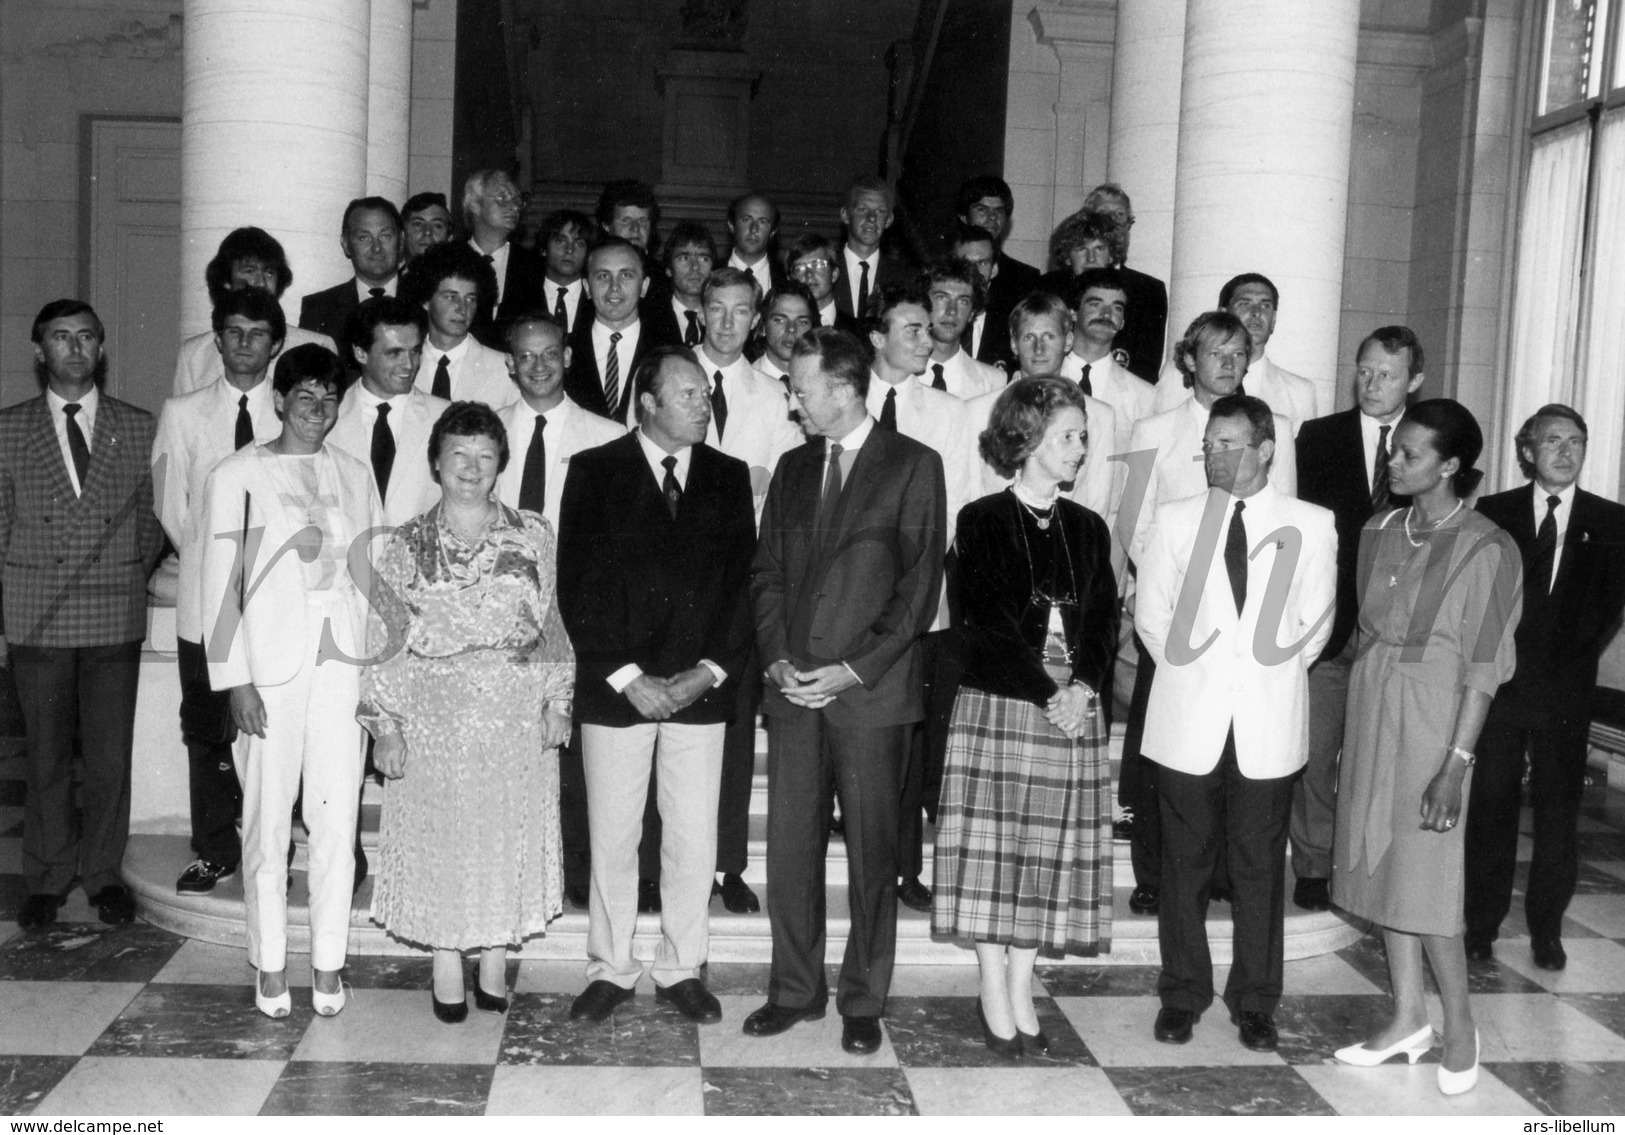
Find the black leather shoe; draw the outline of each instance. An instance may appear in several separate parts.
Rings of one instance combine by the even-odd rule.
[[[917,877],[910,877],[905,879],[898,885],[896,893],[898,901],[912,910],[923,913],[929,913],[932,908],[933,897],[931,890],[924,886]]]
[[[565,886],[565,899],[571,905],[579,909],[587,909],[589,902],[589,886],[584,884]]]
[[[1170,1044],[1185,1044],[1191,1040],[1193,1027],[1199,1015],[1189,1010],[1171,1007],[1163,1007],[1158,1013],[1154,1026],[1154,1036],[1157,1041]]]
[[[1466,956],[1470,962],[1489,962],[1493,960],[1494,955],[1491,941],[1477,938],[1467,938],[1464,943]]]
[[[1250,1050],[1259,1051],[1275,1051],[1278,1043],[1277,1029],[1271,1015],[1262,1012],[1244,1010],[1233,1015],[1232,1019],[1238,1026],[1238,1036],[1242,1044]]]
[[[97,911],[98,917],[103,923],[114,925],[130,923],[134,920],[136,913],[136,904],[128,889],[118,884],[110,884],[100,889],[90,900]]]
[[[455,1024],[463,1022],[468,1017],[468,1008],[466,998],[456,1002],[440,1002],[431,989],[431,996],[434,1014],[437,1019],[446,1024]]]
[[[1003,1038],[994,1033],[986,1017],[986,1015],[979,996],[977,1000],[978,1019],[982,1030],[984,1045],[996,1055],[1004,1057],[1020,1057],[1024,1050],[1024,1040],[1019,1030],[1014,1037]]]
[[[48,926],[56,922],[57,910],[66,902],[63,896],[44,894],[32,894],[24,902],[17,916],[17,923],[20,929],[34,929]]]
[[[753,891],[744,881],[739,874],[725,874],[720,883],[714,881],[712,894],[721,896],[725,907],[729,912],[737,914],[754,914],[760,911],[759,899]]]
[[[608,1018],[616,1007],[634,997],[636,989],[622,987],[612,982],[600,979],[590,983],[581,995],[574,1000],[569,1013],[570,1019],[600,1022]]]
[[[211,861],[199,856],[181,874],[178,878],[176,886],[177,893],[210,893],[218,881],[234,875],[237,869],[235,865],[229,866]]]
[[[652,880],[640,879],[638,883],[638,912],[643,913],[660,913],[662,908],[659,883]]]
[[[1135,888],[1130,897],[1129,904],[1131,912],[1142,915],[1157,914],[1160,903],[1160,894],[1158,888],[1147,885],[1140,885]]]
[[[668,986],[656,986],[655,993],[656,999],[667,1002],[677,1008],[686,1018],[699,1023],[711,1023],[721,1020],[721,1009],[719,1001],[698,978],[690,978]]]
[[[783,1033],[798,1022],[820,1020],[826,1015],[828,997],[826,993],[806,1006],[798,1008],[782,1006],[769,1002],[751,1013],[744,1021],[741,1031],[746,1035],[756,1037],[768,1037]]]
[[[877,1051],[881,1042],[881,1030],[878,1017],[864,1016],[843,1016],[843,1024],[841,1046],[846,1052],[862,1055],[871,1054]]]
[[[505,995],[499,996],[486,993],[480,986],[476,978],[474,986],[474,1001],[477,1008],[483,1011],[498,1013],[505,1013],[509,1005],[508,999]]]
[[[1301,909],[1318,912],[1330,910],[1331,904],[1329,889],[1329,880],[1324,878],[1299,878],[1295,884],[1293,898],[1294,904]]]
[[[1534,937],[1531,942],[1534,964],[1543,970],[1560,971],[1566,967],[1566,952],[1558,935]]]
[[[1121,818],[1114,820],[1112,827],[1113,839],[1119,841],[1128,841],[1132,839],[1135,827],[1135,817],[1132,809],[1125,809]]]
[[[1032,1051],[1047,1055],[1050,1050],[1050,1040],[1041,1028],[1036,1034],[1027,1034],[1021,1031],[1018,1026],[1017,1035],[1022,1043],[1024,1051]]]

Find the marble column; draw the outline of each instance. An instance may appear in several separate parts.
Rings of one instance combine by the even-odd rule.
[[[1170,337],[1177,337],[1195,315],[1214,306],[1222,282],[1240,272],[1259,271],[1274,280],[1281,294],[1280,317],[1269,355],[1281,366],[1317,380],[1322,407],[1329,411],[1338,355],[1360,0],[1188,0],[1186,11],[1170,291]]]
[[[1032,9],[1029,18],[1039,43],[1051,47],[1060,63],[1054,106],[1053,216],[1055,224],[1077,210],[1089,190],[1105,179],[1108,157],[1113,43],[1114,3],[1110,0],[1044,0]]]
[[[1130,197],[1136,218],[1131,240],[1129,265],[1167,281],[1171,267],[1186,0],[1120,0],[1117,10],[1111,96],[1110,144],[1106,180],[1119,184]]]
[[[182,118],[182,336],[193,334],[209,326],[209,302],[203,283],[204,270],[224,235],[238,226],[258,225],[282,242],[296,278],[282,300],[290,322],[296,319],[300,295],[329,286],[351,274],[340,247],[339,224],[345,203],[367,191],[370,0],[280,0],[276,5],[246,5],[239,0],[184,0],[185,37]]]
[[[367,195],[384,196],[399,205],[408,195],[408,147],[412,104],[413,0],[371,0],[368,70],[368,128]]]

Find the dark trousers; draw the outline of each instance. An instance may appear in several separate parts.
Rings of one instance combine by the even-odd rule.
[[[1143,756],[1140,750],[1146,714],[1156,665],[1136,634],[1137,663],[1119,768],[1118,802],[1124,808],[1132,811],[1134,820],[1130,849],[1135,881],[1138,886],[1159,887],[1162,873],[1162,842],[1158,785],[1161,766]]]
[[[1510,908],[1515,867],[1525,753],[1529,758],[1529,790],[1533,820],[1533,853],[1525,899],[1525,912],[1531,937],[1560,936],[1562,919],[1575,889],[1579,865],[1576,832],[1584,780],[1589,722],[1570,721],[1548,729],[1518,728],[1495,723],[1493,712],[1477,743],[1477,761],[1471,777],[1466,824],[1466,852],[1465,921],[1467,938],[1486,943],[1493,941]]]
[[[27,732],[27,796],[24,808],[23,871],[31,894],[65,895],[77,874],[88,896],[120,881],[119,871],[129,829],[131,753],[141,645],[139,641],[106,646],[73,648],[12,646],[10,650],[17,690]],[[76,735],[83,760],[81,822],[75,825],[72,763]]]
[[[189,736],[183,727],[183,739],[188,750],[191,844],[196,856],[234,870],[241,860],[241,844],[236,822],[241,809],[242,794],[229,743],[217,743]],[[229,693],[212,691],[209,684],[206,652],[201,644],[177,639],[177,653],[181,692],[181,708],[183,724],[189,711],[208,703],[229,702]]]
[[[903,779],[899,816],[898,860],[900,876],[916,879],[923,871],[924,819],[935,824],[951,716],[963,668],[962,637],[956,628],[924,634],[919,641],[925,684],[926,718],[913,728]]]
[[[771,1003],[796,1009],[825,1001],[828,995],[824,971],[826,927],[826,858],[830,810],[828,786],[833,778],[844,819],[848,870],[850,928],[836,996],[837,1010],[845,1016],[879,1016],[884,1010],[895,958],[898,807],[901,777],[912,725],[837,729],[819,711],[769,717],[767,896],[773,943],[768,996]]]
[[[1209,774],[1193,775],[1162,767],[1159,778],[1162,813],[1163,857],[1159,934],[1162,964],[1157,991],[1164,1006],[1202,1013],[1213,1001],[1212,967],[1205,922],[1214,872],[1219,861],[1227,862],[1232,890],[1233,959],[1223,999],[1232,1012],[1251,1011],[1274,1014],[1282,991],[1285,849],[1296,775],[1256,780],[1241,775],[1231,734],[1227,737],[1219,763]]]

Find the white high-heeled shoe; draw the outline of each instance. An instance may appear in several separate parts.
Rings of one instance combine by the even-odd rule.
[[[287,989],[277,996],[267,996],[262,992],[260,981],[262,974],[256,971],[255,994],[255,1006],[262,1014],[274,1019],[287,1018],[291,1012],[291,992]]]
[[[317,988],[316,979],[316,970],[312,969],[312,1003],[316,1013],[324,1017],[335,1017],[346,1005],[346,996],[341,979],[338,991],[333,993],[326,993]]]
[[[1465,1093],[1474,1087],[1478,1078],[1480,1046],[1478,1033],[1475,1028],[1475,1055],[1473,1064],[1469,1069],[1458,1072],[1449,1071],[1441,1063],[1437,1071],[1438,1086],[1442,1094],[1449,1096]]]
[[[1396,1054],[1404,1053],[1409,1064],[1413,1064],[1434,1046],[1435,1039],[1431,1024],[1383,1049],[1371,1049],[1359,1044],[1346,1047],[1335,1052],[1334,1057],[1337,1061],[1354,1066],[1368,1067],[1382,1064]]]

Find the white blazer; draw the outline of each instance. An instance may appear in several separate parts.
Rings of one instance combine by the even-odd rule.
[[[508,370],[506,354],[486,346],[470,336],[465,340],[466,352],[450,366],[451,400],[482,402],[498,411],[520,399],[519,391]],[[440,356],[426,345],[414,381],[415,388],[427,394],[432,392],[434,374]]]
[[[549,427],[559,424],[558,440],[547,453],[548,468],[545,485],[545,504],[542,514],[556,533],[564,483],[571,459],[576,453],[613,441],[627,432],[617,423],[582,408],[565,394],[560,404],[548,413]],[[500,410],[499,414],[508,433],[511,449],[509,464],[499,476],[496,487],[500,501],[514,509],[518,508],[526,455],[534,434],[535,411],[522,399]],[[525,438],[522,447],[515,439]]]
[[[1271,407],[1272,411],[1290,422],[1293,438],[1304,421],[1319,416],[1315,386],[1310,380],[1279,367],[1266,354],[1258,363],[1250,365],[1244,375],[1242,386],[1249,395],[1261,398]],[[1160,412],[1178,405],[1189,391],[1184,385],[1181,373],[1171,358],[1164,365],[1156,390],[1156,410]]]
[[[1170,769],[1194,775],[1210,773],[1220,760],[1227,732],[1233,728],[1239,769],[1251,779],[1289,776],[1306,763],[1308,742],[1307,673],[1330,636],[1335,601],[1337,536],[1331,511],[1293,498],[1268,485],[1248,499],[1243,514],[1250,551],[1245,603],[1238,615],[1223,556],[1235,500],[1223,490],[1211,490],[1158,507],[1139,568],[1135,627],[1156,665],[1141,747],[1145,756]]]
[[[205,480],[202,532],[234,535],[246,528],[251,548],[258,529],[259,542],[246,577],[247,601],[240,620],[231,617],[238,605],[240,539],[205,539],[202,553],[201,588],[210,684],[217,691],[247,684],[263,687],[285,684],[297,675],[309,653],[302,614],[306,609],[305,566],[294,551],[278,554],[302,527],[279,503],[279,483],[269,464],[280,459],[262,445],[253,445],[222,459]],[[348,552],[346,574],[368,550],[358,538],[381,525],[381,508],[368,465],[327,444],[320,459],[331,462],[340,491],[340,505],[347,526],[357,537]],[[347,613],[352,621],[350,642],[364,642],[369,580],[360,578],[340,581],[336,586],[350,598]]]
[[[1127,452],[1134,424],[1156,412],[1157,388],[1117,364],[1110,352],[1090,365],[1090,383],[1092,396],[1111,406],[1116,416],[1116,434],[1113,440],[1113,453]],[[1062,362],[1060,375],[1074,382],[1081,381],[1083,360],[1069,351]]]
[[[172,393],[178,396],[203,388],[224,377],[224,367],[212,330],[187,338],[179,348]],[[307,344],[319,345],[337,354],[336,344],[329,336],[290,324],[287,328],[283,351]],[[275,358],[271,366],[274,373]]]
[[[1007,374],[997,368],[976,360],[961,348],[942,365],[946,392],[966,402],[982,395],[1002,389],[1008,382]],[[928,363],[926,371],[915,379],[923,385],[933,388],[934,375],[932,369],[938,363],[933,359]]]
[[[390,424],[396,443],[396,455],[383,505],[384,523],[398,526],[426,511],[440,499],[440,489],[431,476],[428,455],[428,443],[433,426],[449,404],[415,388],[406,395],[398,417],[392,414]],[[347,391],[341,403],[337,421],[326,440],[327,444],[359,460],[371,471],[371,430],[364,420],[358,379]]]

